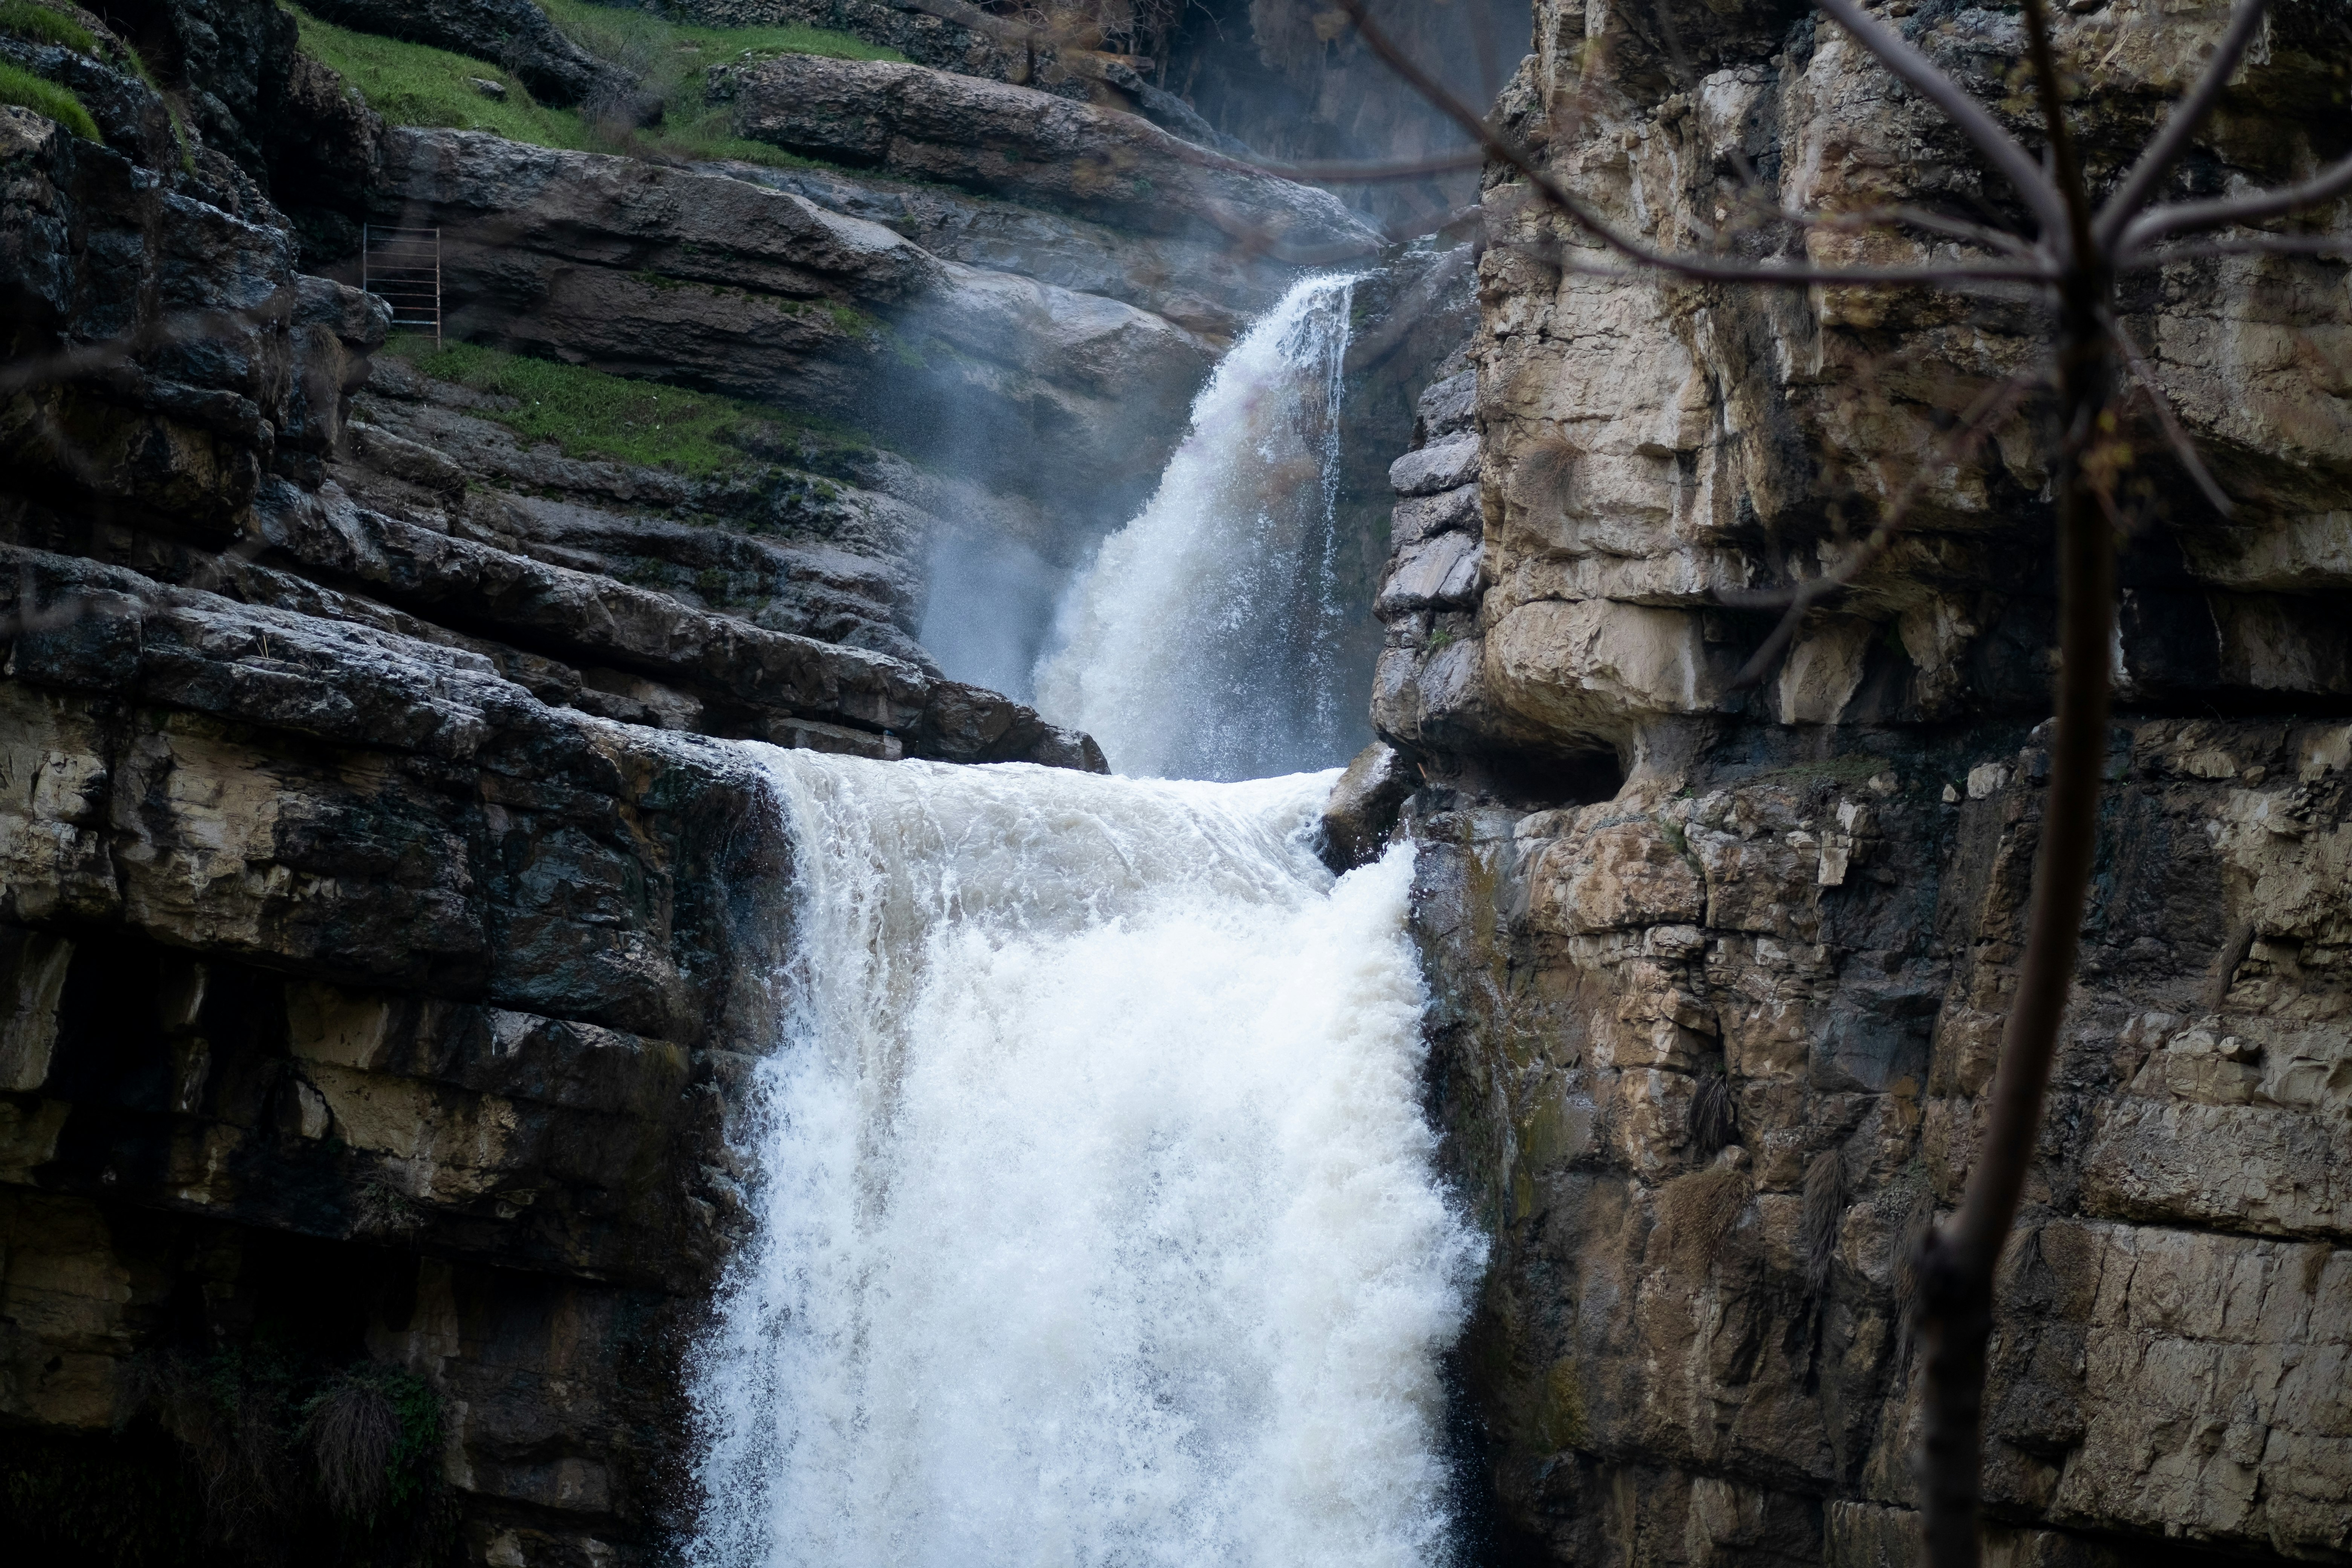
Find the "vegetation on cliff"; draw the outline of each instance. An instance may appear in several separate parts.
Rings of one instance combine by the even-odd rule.
[[[437,347],[423,335],[404,335],[386,345],[385,353],[410,361],[423,374],[488,395],[474,411],[529,439],[553,441],[567,456],[606,459],[704,478],[753,466],[781,447],[851,448],[867,443],[831,423],[795,418],[758,405],[453,341]]]
[[[323,22],[298,7],[288,6],[299,26],[301,50],[334,69],[379,114],[392,123],[488,131],[530,144],[584,151],[591,147],[590,132],[577,111],[540,105],[522,84],[496,65],[441,48],[345,28]],[[477,80],[494,81],[503,89],[503,96],[490,97],[472,84]]]
[[[96,36],[76,20],[30,0],[0,0],[0,33],[60,47],[95,57],[99,51]]]
[[[688,26],[641,12],[558,2],[545,7],[565,35],[596,57],[624,68],[667,108],[659,127],[635,131],[599,113],[596,103],[561,109],[540,102],[511,69],[466,54],[333,25],[293,5],[304,51],[331,68],[381,116],[395,124],[485,131],[531,144],[574,151],[624,152],[668,159],[730,159],[782,166],[809,166],[809,160],[732,135],[726,106],[707,103],[700,79],[705,67],[722,62],[795,52],[853,59],[899,59],[898,53],[842,34],[799,25],[729,28]]]
[[[0,104],[24,107],[55,121],[86,140],[99,142],[101,136],[90,114],[73,90],[36,75],[5,60],[0,60]],[[30,0],[0,0],[0,35],[95,56],[100,53],[96,37],[78,21]]]
[[[117,1431],[74,1443],[0,1446],[0,1506],[35,1530],[23,1545],[38,1554],[121,1564],[320,1562],[417,1566],[446,1560],[454,1544],[455,1512],[440,1470],[444,1422],[441,1396],[417,1373],[371,1362],[338,1363],[274,1344],[196,1357],[165,1352],[135,1368],[129,1415]]]
[[[21,106],[55,121],[85,140],[97,142],[101,139],[93,119],[73,92],[5,62],[0,62],[0,104]]]

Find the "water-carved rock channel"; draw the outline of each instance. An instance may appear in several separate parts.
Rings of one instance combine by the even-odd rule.
[[[1404,922],[1411,847],[1336,879],[1319,854],[1332,771],[1227,784],[1101,776],[1016,763],[975,769],[772,752],[764,759],[795,862],[777,1044],[760,1068],[741,1132],[756,1226],[721,1289],[719,1323],[693,1363],[707,1512],[690,1558],[707,1564],[1296,1563],[1423,1565],[1444,1558],[1454,1489],[1441,1456],[1440,1359],[1458,1334],[1482,1248],[1440,1185],[1421,1095],[1424,990]],[[1247,331],[1208,384],[1156,497],[1073,586],[1075,631],[1046,656],[1040,699],[1160,770],[1234,774],[1338,752],[1334,497],[1349,280],[1307,279]]]

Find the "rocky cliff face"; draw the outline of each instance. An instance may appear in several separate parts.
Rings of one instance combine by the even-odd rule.
[[[1424,395],[1416,447],[1401,461],[1374,718],[1422,781],[1405,816],[1423,847],[1416,921],[1438,991],[1436,1095],[1465,1182],[1496,1235],[1495,1268],[1464,1359],[1488,1434],[1508,1549],[1534,1561],[1628,1564],[1909,1561],[1917,1379],[1902,1326],[1909,1247],[1961,1191],[2020,944],[2044,761],[2052,611],[2044,436],[2031,407],[1965,461],[1939,445],[1957,411],[2039,353],[2032,308],[1836,290],[1774,296],[1561,269],[1586,242],[1490,176],[1479,335],[1466,364]],[[2341,498],[2352,448],[2341,360],[2352,313],[2339,261],[2184,261],[2133,294],[2127,322],[2240,507],[2225,523],[2177,479],[2153,430],[2137,432],[2141,526],[2127,548],[2111,781],[2082,971],[2024,1218],[2004,1262],[1987,1430],[1995,1550],[2024,1561],[2105,1561],[2186,1550],[2329,1562],[2352,1552],[2346,1169],[2352,1154],[2352,992],[2347,992],[2347,589]],[[1675,11],[1691,74],[1680,76],[1646,6],[1547,5],[1503,109],[1559,175],[1633,231],[1686,245],[1735,201],[1738,153],[1793,207],[1898,199],[2007,201],[1951,134],[1802,7]],[[2344,54],[2332,8],[2283,6],[2183,183],[2276,182],[2338,152]],[[2085,94],[2094,168],[2119,167],[2227,11],[2115,3],[2065,17],[2061,41]],[[1736,693],[1729,679],[1772,623],[1723,607],[1719,590],[1784,583],[1833,566],[1915,474],[1927,498],[1897,552],[1807,628],[1764,689]],[[2001,108],[2017,15],[1943,4],[1888,7],[1908,36]]]
[[[1215,355],[1296,277],[1289,250],[1354,256],[1379,237],[1329,197],[1193,155],[1148,123],[1079,100],[906,67],[773,59],[724,74],[743,132],[832,163],[675,165],[386,124],[314,60],[269,0],[155,0],[74,16],[89,47],[0,30],[0,57],[78,95],[100,139],[0,107],[0,1522],[40,1561],[607,1563],[669,1561],[695,1507],[681,1368],[740,1215],[740,1177],[724,1131],[747,1062],[764,1047],[792,864],[743,738],[877,756],[1105,766],[1094,742],[942,669],[922,641],[942,548],[975,539],[1065,570],[1148,491]],[[362,221],[439,227],[446,340],[575,366],[643,424],[734,397],[722,462],[651,465],[535,437],[525,394],[389,331],[386,304],[354,287]],[[1344,502],[1368,522],[1417,383],[1467,327],[1467,252],[1421,249],[1363,282]],[[528,6],[385,5],[338,5],[342,20],[483,49],[553,99],[621,93]],[[341,1464],[354,1430],[392,1445],[394,1470]],[[860,140],[805,107],[817,97],[886,130]],[[370,1501],[338,1479],[383,1471],[399,1487]]]
[[[931,549],[946,528],[989,528],[1070,550],[1152,474],[1221,339],[1280,288],[1287,269],[1192,238],[1062,216],[1049,204],[814,169],[677,168],[382,125],[291,43],[270,5],[187,1],[142,10],[136,31],[180,115],[94,15],[95,52],[5,38],[9,59],[75,88],[101,131],[94,143],[23,109],[0,109],[0,314],[6,335],[0,538],[0,1453],[7,1530],[44,1561],[404,1560],[441,1548],[495,1564],[659,1561],[692,1506],[678,1371],[739,1213],[726,1107],[769,1026],[766,990],[791,865],[740,737],[877,755],[1105,765],[1094,744],[995,693],[944,678],[919,641]],[[442,225],[451,332],[771,406],[776,420],[737,429],[740,461],[706,475],[573,454],[518,433],[513,400],[386,355],[384,304],[331,277],[346,221],[369,215]],[[332,1503],[319,1411],[390,1400],[420,1489],[362,1530]],[[888,449],[945,410],[1013,460],[973,481]],[[1360,233],[1338,207],[1294,194],[1336,230]]]

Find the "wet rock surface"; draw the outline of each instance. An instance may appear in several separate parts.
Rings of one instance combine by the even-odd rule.
[[[1422,397],[1412,448],[1398,461],[1374,722],[1429,778],[1404,812],[1422,849],[1414,921],[1436,993],[1432,1028],[1447,1143],[1496,1241],[1486,1296],[1464,1351],[1514,1559],[1580,1564],[1913,1562],[1919,1367],[1904,1329],[1911,1248],[1963,1190],[2020,953],[2046,763],[2053,597],[2043,436],[2029,410],[1966,462],[1936,457],[1954,413],[2037,353],[2030,310],[1840,290],[1773,297],[1554,268],[1547,247],[1579,243],[1489,172],[1475,342]],[[2341,1561],[2349,1553],[2343,1168],[2352,1016],[2346,966],[2346,575],[2325,537],[2351,458],[2340,379],[2318,368],[2350,321],[2336,264],[2202,259],[2131,296],[2129,323],[2238,509],[2226,522],[2205,509],[2135,403],[2140,527],[2126,545],[2109,784],[2081,969],[2019,1230],[2002,1264],[1986,1427],[1990,1551],[2048,1563],[2107,1563],[2187,1549],[2246,1560]],[[1736,151],[1796,207],[1999,190],[1916,101],[1895,94],[1831,25],[1790,12],[1678,13],[1690,82],[1637,6],[1538,7],[1536,43],[1502,107],[1573,189],[1656,244],[1686,245],[1737,196]],[[2059,44],[2086,86],[2086,157],[2118,167],[2227,10],[2111,5],[2063,17]],[[2333,76],[2304,18],[2242,75],[2200,158],[2265,184],[2337,150],[2294,106]],[[1810,622],[1760,690],[1731,684],[1776,617],[1727,605],[1727,592],[1820,574],[1915,472],[1924,497],[1895,551]],[[2015,13],[1927,5],[1887,14],[1989,100],[2018,45]]]
[[[625,158],[525,147],[486,133],[402,129],[386,133],[374,208],[382,220],[440,227],[447,331],[624,375],[656,378],[851,422],[899,447],[1056,514],[1063,553],[1124,519],[1154,480],[1217,352],[1209,339],[1118,297],[941,258],[856,210],[904,211],[878,198],[853,202],[833,182],[824,205],[751,164],[672,169]],[[1196,300],[1195,319],[1213,327],[1229,320]]]

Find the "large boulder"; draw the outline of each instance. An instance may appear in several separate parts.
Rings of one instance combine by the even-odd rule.
[[[1276,177],[1192,144],[1136,116],[1081,104],[1033,89],[900,64],[792,56],[715,68],[708,79],[710,98],[733,100],[738,134],[802,154],[942,183],[1083,216],[1136,231],[1171,236],[1219,235],[1304,262],[1367,254],[1382,243],[1381,235],[1328,193]]]
[[[447,331],[538,354],[850,420],[920,457],[955,464],[979,481],[1048,504],[1080,532],[1120,521],[1147,494],[1216,354],[1209,341],[1121,300],[939,259],[882,224],[825,209],[799,194],[705,169],[673,169],[625,158],[530,147],[481,132],[399,128],[385,136],[386,181],[374,198],[384,220],[439,226]]]

